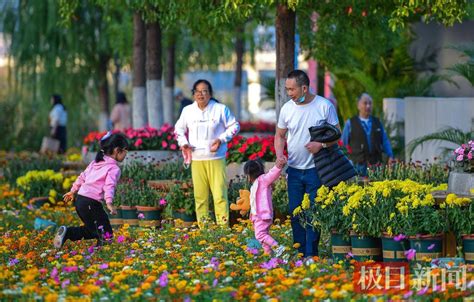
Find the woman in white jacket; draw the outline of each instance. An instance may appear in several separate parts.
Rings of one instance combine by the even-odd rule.
[[[51,96],[51,103],[52,107],[49,114],[50,132],[51,137],[60,141],[60,146],[58,152],[62,154],[66,151],[67,147],[67,133],[66,129],[67,121],[67,112],[65,107],[62,102],[62,97],[56,93]]]
[[[239,124],[227,106],[218,102],[212,98],[212,86],[208,81],[200,79],[194,83],[192,92],[195,102],[188,106],[184,107],[180,117],[175,126],[178,143],[184,152],[193,154],[191,168],[197,217],[200,227],[209,215],[209,192],[213,195],[216,221],[219,225],[228,225],[229,211],[227,198],[226,165],[227,142],[241,130]]]

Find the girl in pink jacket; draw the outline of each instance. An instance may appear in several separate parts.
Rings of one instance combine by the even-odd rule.
[[[287,162],[283,159],[277,161],[274,167],[269,172],[265,174],[264,167],[260,161],[256,160],[248,160],[244,166],[244,173],[249,181],[252,185],[250,191],[250,219],[253,224],[256,238],[261,244],[266,254],[272,254],[272,250],[274,252],[276,257],[280,257],[285,250],[284,246],[278,244],[277,241],[268,233],[273,222],[272,188],[271,185],[280,175],[282,169]]]
[[[106,206],[112,215],[116,214],[116,210],[112,203],[116,185],[120,177],[120,169],[117,162],[122,162],[126,156],[128,147],[128,142],[126,137],[121,133],[112,134],[109,132],[100,140],[100,146],[101,150],[97,153],[96,157],[80,175],[74,183],[70,191],[64,195],[64,201],[68,202],[73,201],[76,193],[78,194],[74,204],[77,214],[85,225],[78,227],[72,227],[60,226],[54,239],[54,246],[60,249],[67,239],[74,241],[85,239],[98,239],[98,245],[102,245],[104,239],[110,239],[113,233],[108,216],[103,207],[102,202],[104,199]]]

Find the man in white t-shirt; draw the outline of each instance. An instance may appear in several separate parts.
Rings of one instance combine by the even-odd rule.
[[[288,151],[288,165],[287,174],[290,216],[296,207],[300,205],[306,192],[310,195],[310,201],[314,202],[317,190],[321,185],[313,160],[313,155],[323,149],[338,142],[336,141],[329,143],[310,142],[309,128],[327,122],[339,128],[339,124],[336,109],[330,101],[322,97],[309,93],[309,79],[306,73],[300,70],[295,70],[289,73],[285,84],[287,93],[291,99],[282,106],[278,121],[275,138],[275,146],[277,159],[284,157],[284,148],[286,142]],[[312,227],[303,227],[296,217],[292,217],[291,221],[294,243],[299,243],[299,251],[305,257],[317,256],[320,232]]]

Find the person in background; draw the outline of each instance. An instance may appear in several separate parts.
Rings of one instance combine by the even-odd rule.
[[[366,177],[368,164],[372,165],[377,164],[382,162],[382,153],[386,154],[391,162],[394,157],[390,142],[382,124],[379,119],[371,115],[372,114],[373,102],[371,96],[364,92],[358,99],[357,106],[359,113],[355,116],[346,121],[342,135],[342,139],[345,146],[349,146],[349,157],[353,163],[356,170],[360,176]]]
[[[113,108],[111,114],[110,118],[113,124],[113,129],[116,130],[123,131],[131,127],[131,109],[126,97],[125,93],[121,92],[117,93],[116,103]]]
[[[192,104],[193,102],[192,100],[184,96],[184,95],[182,91],[183,90],[177,89],[175,95],[175,100],[178,102],[180,102],[180,107],[179,111],[178,116],[180,116],[183,110],[183,108],[187,106]]]
[[[66,128],[67,124],[67,113],[66,108],[62,102],[62,97],[58,94],[54,94],[50,97],[52,108],[49,114],[50,130],[50,134],[52,138],[59,140],[60,144],[59,148],[58,153],[62,154],[66,151],[67,147],[67,132]]]
[[[194,83],[192,91],[195,102],[184,108],[175,126],[175,132],[178,143],[184,154],[190,154],[192,180],[194,188],[195,204],[198,223],[201,229],[209,216],[209,198],[211,192],[213,197],[216,222],[222,226],[228,226],[229,214],[229,207],[227,197],[226,164],[227,143],[240,131],[240,125],[228,107],[214,100],[212,86],[207,80],[200,79]]]

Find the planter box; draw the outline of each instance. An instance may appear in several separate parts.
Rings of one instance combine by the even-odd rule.
[[[136,162],[142,163],[144,164],[161,162],[172,161],[178,159],[181,153],[177,151],[157,150],[144,150],[142,151],[129,151],[125,159],[122,164],[127,165]],[[88,164],[95,159],[96,152],[87,152],[83,157],[83,161]]]

